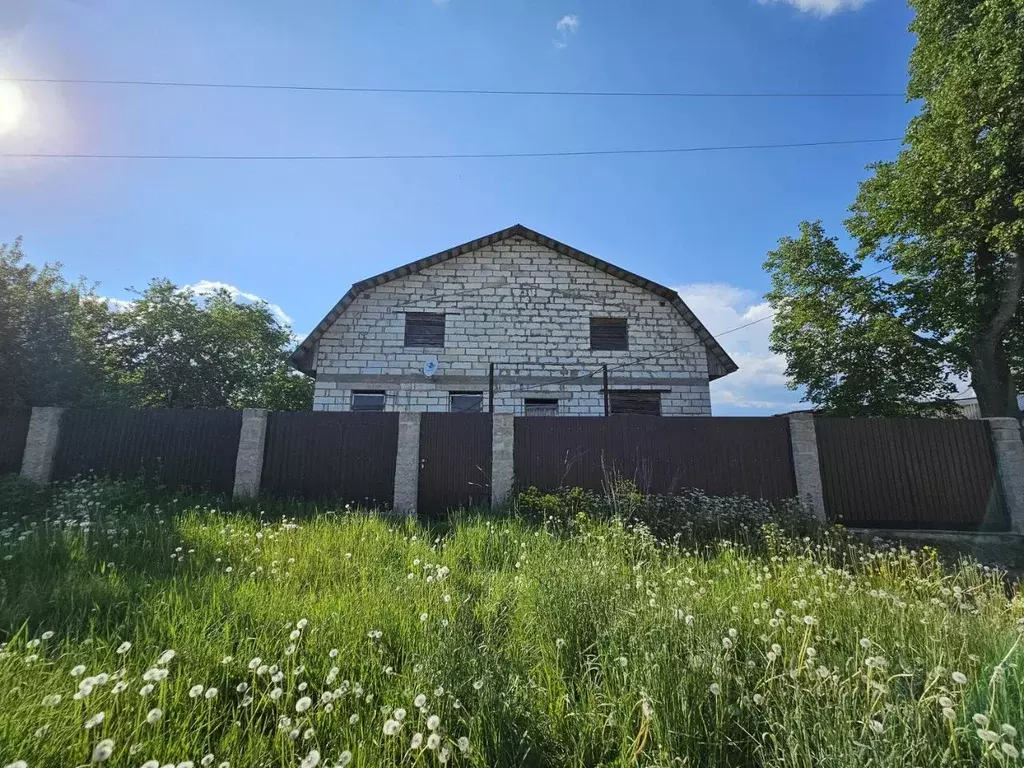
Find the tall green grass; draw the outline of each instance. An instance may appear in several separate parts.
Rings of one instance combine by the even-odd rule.
[[[945,570],[932,553],[865,549],[829,533],[797,539],[768,529],[755,552],[740,541],[658,543],[644,528],[582,519],[556,528],[508,519],[468,519],[448,528],[429,528],[361,514],[325,513],[295,519],[218,511],[183,498],[154,502],[120,486],[80,485],[0,512],[0,765],[59,766],[177,766],[453,765],[468,766],[869,766],[1014,765],[1024,720],[1021,661],[1024,600],[1009,594],[999,574],[969,563]]]

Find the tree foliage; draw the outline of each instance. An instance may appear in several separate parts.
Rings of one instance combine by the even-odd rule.
[[[265,303],[237,304],[226,290],[203,297],[165,280],[155,280],[119,311],[114,311],[84,283],[69,284],[61,275],[59,264],[36,268],[25,263],[20,240],[9,246],[0,246],[0,405],[82,405],[112,403],[140,407],[240,408],[257,407],[279,410],[309,410],[312,406],[313,380],[289,369],[287,359],[291,338],[289,328],[279,323]]]
[[[774,279],[770,299],[781,320],[772,347],[786,356],[793,383],[808,386],[808,396],[830,411],[885,414],[913,410],[920,398],[949,395],[944,377],[951,374],[970,377],[983,416],[1019,416],[1015,395],[1024,381],[1024,197],[1024,4],[1019,0],[911,0],[916,15],[910,29],[918,38],[910,62],[909,99],[921,101],[921,111],[908,125],[903,148],[895,160],[872,165],[872,176],[862,184],[846,226],[858,244],[856,259],[837,257],[835,244],[827,248],[820,226],[804,224],[800,240],[783,239],[766,264]],[[862,260],[870,257],[892,266],[893,281],[854,279]],[[877,361],[868,361],[867,340],[878,343]],[[833,363],[828,374],[810,370],[816,363]],[[818,277],[795,275],[795,267],[817,270]],[[828,300],[808,294],[815,287],[829,293]],[[823,257],[823,263],[806,260],[810,251]]]

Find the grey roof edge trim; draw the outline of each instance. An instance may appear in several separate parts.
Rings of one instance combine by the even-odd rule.
[[[350,288],[291,355],[289,361],[295,368],[310,375],[314,373],[312,355],[318,341],[337,319],[360,294],[368,289],[417,272],[463,254],[514,236],[520,236],[665,298],[692,328],[711,354],[719,361],[727,374],[735,371],[739,368],[707,329],[674,290],[565,244],[526,227],[520,223],[510,227],[455,246],[376,275],[353,284]],[[710,376],[711,381],[721,376]]]

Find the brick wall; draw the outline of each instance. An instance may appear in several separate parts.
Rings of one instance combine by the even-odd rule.
[[[387,391],[387,410],[447,411],[449,391],[482,391],[487,399],[489,363],[496,364],[495,411],[522,413],[524,397],[558,397],[560,413],[567,415],[600,415],[603,411],[602,378],[557,384],[556,380],[610,367],[691,343],[688,349],[611,372],[610,388],[661,390],[664,415],[710,415],[706,348],[667,300],[521,237],[512,237],[363,292],[322,337],[316,351],[316,410],[348,410],[352,390],[371,389]],[[404,348],[405,312],[443,312],[446,316],[445,348]],[[589,320],[593,316],[628,317],[630,349],[621,351],[590,351]],[[422,373],[422,363],[431,354],[439,359],[438,373],[428,380]]]

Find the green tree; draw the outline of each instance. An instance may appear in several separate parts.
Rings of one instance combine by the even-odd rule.
[[[766,263],[774,281],[770,298],[782,324],[773,337],[773,348],[786,356],[794,384],[807,385],[809,398],[831,410],[886,413],[902,411],[920,399],[949,393],[942,376],[951,373],[970,377],[983,416],[1020,416],[1015,397],[1024,377],[1024,313],[1020,310],[1024,290],[1024,4],[1021,0],[910,0],[916,14],[910,28],[918,39],[910,60],[909,100],[921,100],[921,112],[911,120],[898,158],[872,166],[873,175],[862,184],[846,227],[858,242],[857,260],[837,257],[816,225],[803,225],[800,241],[783,240]],[[861,260],[870,257],[891,265],[894,279],[887,282],[855,277]],[[834,361],[831,383],[812,371],[814,361]],[[807,292],[817,284],[832,292],[831,307]],[[790,259],[818,273],[804,278],[790,270]],[[869,367],[865,345],[878,343],[878,363]],[[808,248],[823,255],[824,263],[806,259]],[[787,313],[804,322],[805,339]],[[815,343],[833,345],[829,350],[813,348]]]
[[[859,416],[931,416],[938,410],[951,410],[950,395],[956,390],[946,377],[951,372],[934,346],[921,343],[904,318],[888,284],[877,276],[861,274],[861,262],[840,250],[834,238],[827,237],[820,223],[803,222],[799,238],[784,237],[764,264],[772,278],[772,288],[766,295],[776,314],[770,341],[772,350],[787,357],[786,374],[793,386],[804,385],[807,399],[834,415]]]
[[[118,362],[112,372],[124,401],[142,407],[235,408],[260,407],[278,410],[311,408],[313,381],[290,371],[286,363],[291,331],[279,323],[265,303],[237,304],[227,290],[200,297],[188,288],[180,288],[166,280],[154,280],[126,310],[113,316],[113,344]]]
[[[25,262],[20,237],[11,244],[0,244],[0,405],[34,406],[41,405],[68,405],[105,401],[112,395],[106,388],[105,359],[109,314],[105,302],[97,298],[92,288],[81,281],[71,284],[61,276],[61,264],[47,264],[39,269]]]

